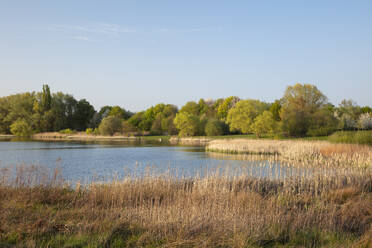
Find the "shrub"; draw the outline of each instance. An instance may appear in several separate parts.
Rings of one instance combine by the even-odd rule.
[[[264,134],[270,134],[272,135],[275,131],[276,127],[276,123],[271,112],[269,111],[264,111],[261,115],[257,116],[254,120],[254,122],[251,127],[252,131],[259,137]]]
[[[93,129],[91,128],[87,128],[86,130],[86,134],[90,135],[93,134]]]
[[[122,124],[122,131],[123,133],[127,133],[136,132],[137,130],[137,129],[131,122],[127,121],[123,121]]]
[[[372,131],[340,131],[333,134],[329,137],[330,142],[341,143],[348,143],[365,144],[372,145]]]
[[[68,128],[69,129],[64,129],[59,131],[59,133],[63,134],[72,135],[70,134],[74,134],[77,132],[74,130],[72,130]]]
[[[365,114],[361,114],[361,116],[359,118],[358,123],[358,127],[362,129],[367,130],[372,129],[372,115],[369,113],[363,113]]]
[[[117,132],[120,132],[122,129],[122,123],[121,119],[115,116],[109,116],[105,118],[104,118],[99,126],[99,132],[104,135],[108,135],[112,136],[113,135]]]
[[[94,135],[99,135],[100,133],[99,134],[99,129],[97,128],[95,128],[93,132]]]
[[[205,127],[205,134],[208,136],[217,136],[225,134],[226,126],[224,123],[224,122],[214,119],[209,119]]]
[[[22,119],[19,119],[13,123],[10,127],[11,133],[17,136],[23,137],[27,137],[31,135],[33,132],[32,128],[31,127],[26,120]]]
[[[190,114],[186,112],[180,112],[179,114],[178,112],[174,120],[174,123],[177,129],[179,129],[179,136],[194,136],[198,134],[200,125],[200,120],[197,116]]]

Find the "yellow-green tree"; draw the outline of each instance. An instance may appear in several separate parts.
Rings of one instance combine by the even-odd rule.
[[[251,125],[251,129],[253,133],[260,137],[265,134],[273,135],[276,129],[276,122],[273,117],[273,114],[269,111],[264,111],[263,113],[258,116],[254,119],[254,123]]]
[[[179,136],[193,136],[197,135],[199,131],[200,121],[198,117],[194,115],[187,112],[178,112],[174,120],[174,123],[177,129],[179,129]]]
[[[228,97],[218,106],[217,111],[218,118],[224,121],[226,121],[227,116],[230,109],[234,107],[240,100],[238,97],[234,96],[229,96],[231,97]]]
[[[223,122],[219,120],[215,119],[209,119],[207,123],[206,122],[205,131],[205,135],[210,136],[217,136],[225,134],[226,128],[226,124]]]
[[[251,126],[255,118],[268,108],[267,104],[258,100],[240,100],[233,108],[229,110],[227,117],[227,122],[230,127],[230,131],[235,132],[237,131],[245,134],[251,132]]]
[[[317,111],[327,103],[327,98],[323,93],[318,90],[316,86],[308,84],[300,84],[298,83],[293,86],[288,86],[282,99],[282,107],[280,112],[280,116],[282,121],[282,127],[285,134],[291,136],[305,136],[310,128],[313,116]]]
[[[10,129],[12,134],[16,135],[17,136],[23,137],[27,137],[31,135],[33,131],[31,125],[24,119],[18,119],[18,120],[11,124]]]

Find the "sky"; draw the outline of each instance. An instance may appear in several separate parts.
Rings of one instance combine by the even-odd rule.
[[[132,111],[139,111],[161,102],[181,106],[191,100],[237,96],[243,99],[256,99],[271,102],[282,97],[287,86],[297,83],[315,84],[328,98],[330,102],[336,105],[344,99],[352,99],[358,104],[372,106],[372,0],[346,1],[342,0],[302,1],[253,1],[191,0],[179,1],[147,0],[120,1],[70,0],[58,1],[0,0],[0,96],[29,91],[40,91],[43,84],[48,84],[53,92],[61,91],[71,94],[78,99],[85,98],[97,109],[105,105],[118,105]]]

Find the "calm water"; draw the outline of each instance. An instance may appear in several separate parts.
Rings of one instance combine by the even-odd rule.
[[[74,181],[78,180],[84,182],[90,181],[93,178],[97,180],[103,180],[108,179],[115,174],[122,176],[128,173],[140,175],[147,169],[151,168],[159,173],[165,172],[170,170],[180,176],[192,176],[203,171],[219,168],[227,168],[236,169],[247,168],[251,170],[252,175],[265,177],[278,172],[284,174],[289,173],[293,173],[290,167],[277,164],[274,166],[267,166],[266,170],[262,170],[262,167],[257,164],[266,162],[255,162],[238,160],[231,156],[218,156],[205,152],[202,147],[194,147],[166,146],[158,144],[145,144],[118,142],[85,143],[77,142],[37,142],[35,141],[23,142],[0,141],[0,167],[22,165],[38,165],[50,168],[60,168],[65,179],[70,181]]]

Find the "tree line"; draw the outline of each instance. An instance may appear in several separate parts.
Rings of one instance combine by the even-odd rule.
[[[368,106],[361,107],[351,100],[343,100],[337,107],[330,103],[327,98],[316,86],[308,84],[296,84],[287,88],[282,98],[271,103],[250,99],[241,99],[235,96],[213,100],[207,100],[201,99],[197,102],[193,101],[188,102],[179,109],[175,105],[161,103],[136,113],[131,112],[119,106],[104,106],[98,111],[85,99],[77,100],[71,95],[60,92],[52,93],[48,85],[43,85],[42,92],[30,92],[8,96],[0,98],[0,133],[28,136],[34,133],[43,132],[67,132],[84,131],[89,134],[96,135],[113,135],[117,134],[132,135],[168,135],[191,136],[213,136],[229,134],[254,134],[258,136],[284,136],[288,137],[321,136],[329,135],[337,130],[365,130],[372,129],[372,109]]]

